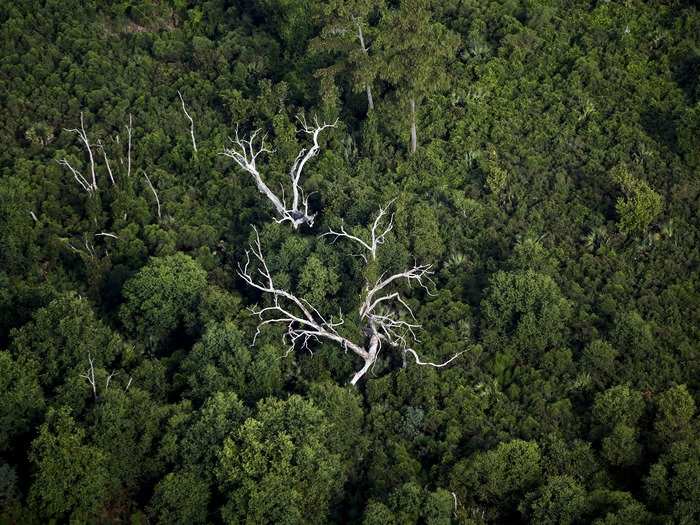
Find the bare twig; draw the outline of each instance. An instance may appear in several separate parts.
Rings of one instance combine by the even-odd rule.
[[[376,254],[378,247],[385,243],[386,235],[393,229],[393,222],[394,214],[390,216],[388,223],[380,232],[383,217],[385,217],[388,209],[396,199],[392,199],[384,208],[380,207],[379,212],[372,225],[370,232],[370,241],[367,242],[360,238],[351,234],[346,231],[343,224],[339,232],[330,229],[319,237],[330,236],[334,237],[330,243],[334,243],[340,237],[346,238],[359,244],[370,253],[372,260],[376,260]],[[363,254],[358,254],[364,259],[366,263],[368,258]]]

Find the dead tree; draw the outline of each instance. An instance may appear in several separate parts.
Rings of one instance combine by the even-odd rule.
[[[318,140],[319,135],[324,129],[336,127],[338,120],[331,124],[324,123],[320,124],[317,118],[314,118],[314,127],[308,126],[305,117],[298,118],[301,125],[301,131],[312,137],[313,143],[309,149],[302,148],[292,165],[289,174],[292,190],[292,203],[288,205],[283,187],[280,196],[274,193],[264,181],[257,165],[258,157],[264,153],[271,154],[272,150],[268,149],[265,144],[266,135],[261,136],[258,144],[256,140],[261,133],[260,129],[255,130],[247,140],[240,138],[237,128],[235,139],[230,139],[232,147],[224,149],[221,154],[233,159],[237,165],[252,176],[257,188],[274,206],[277,216],[274,220],[279,223],[289,221],[295,230],[302,224],[313,226],[315,214],[309,214],[308,203],[309,195],[305,195],[300,182],[303,171],[308,161],[318,154],[320,147]]]
[[[446,366],[459,356],[461,352],[442,363],[424,362],[410,346],[413,342],[417,342],[416,331],[420,328],[410,307],[396,289],[399,284],[418,285],[431,295],[431,265],[415,265],[410,269],[390,275],[382,274],[376,282],[366,284],[358,312],[358,321],[363,328],[364,340],[360,342],[353,341],[339,331],[344,323],[342,312],[336,317],[325,318],[317,308],[304,299],[276,286],[263,254],[257,229],[255,229],[255,240],[246,253],[245,264],[239,266],[238,275],[250,286],[258,290],[268,297],[272,303],[267,306],[251,308],[252,313],[260,319],[253,341],[254,346],[263,326],[279,324],[287,327],[282,339],[288,346],[288,353],[296,349],[304,349],[311,352],[311,343],[323,340],[336,342],[345,352],[349,350],[363,360],[364,364],[351,378],[350,384],[355,385],[375,363],[383,346],[400,350],[406,363],[406,355],[412,356],[418,365],[440,368]],[[341,232],[330,232],[325,235],[348,238],[369,252],[370,257],[375,258],[377,246],[381,245],[393,224],[393,215],[384,228],[379,226],[386,214],[386,208],[382,208],[371,229],[371,240],[367,242],[356,236]],[[402,309],[411,317],[408,321],[399,316]]]
[[[158,220],[161,221],[161,205],[159,197],[157,192],[150,179],[145,171],[146,170],[141,170],[144,176],[146,181],[154,196],[156,201],[157,207]]]

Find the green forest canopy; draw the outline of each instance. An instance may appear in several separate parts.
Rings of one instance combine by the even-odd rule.
[[[692,1],[466,0],[238,0],[130,0],[95,2],[25,0],[0,4],[0,400],[0,523],[103,523],[640,524],[700,522],[700,137],[700,13]],[[402,293],[380,313],[396,322],[421,360],[439,363],[459,356],[442,369],[421,365],[387,334],[356,387],[347,384],[365,360],[333,340],[317,338],[290,348],[285,322],[265,325],[249,310],[277,304],[239,274],[257,234],[273,282],[330,323],[344,316],[338,333],[368,351],[375,333],[359,312],[367,284],[413,266],[430,265],[426,290],[406,278],[388,291]],[[238,161],[221,153],[259,129],[267,147],[254,164],[272,193],[288,208],[294,200],[289,175],[315,142],[299,125],[335,122],[323,131],[299,178],[299,224],[286,220]],[[351,239],[320,235],[333,229],[367,240],[381,206],[391,225],[374,257]],[[420,325],[414,342],[405,323]]]

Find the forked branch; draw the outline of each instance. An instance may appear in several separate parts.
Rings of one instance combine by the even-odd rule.
[[[237,127],[234,139],[229,139],[232,146],[223,150],[221,154],[234,160],[239,167],[251,175],[258,189],[273,205],[277,215],[276,222],[281,223],[289,221],[295,230],[304,223],[312,227],[316,214],[309,214],[308,203],[309,195],[305,195],[300,182],[303,170],[309,160],[318,154],[320,147],[318,140],[319,134],[325,129],[337,126],[338,119],[333,124],[321,123],[315,118],[313,127],[308,125],[304,117],[299,118],[301,125],[301,130],[312,137],[313,144],[309,149],[303,148],[297,156],[290,170],[289,175],[292,191],[292,201],[291,206],[287,205],[283,188],[280,196],[273,192],[263,179],[257,164],[257,160],[263,153],[272,154],[272,150],[268,149],[265,144],[266,135],[260,136],[261,130],[255,130],[247,140],[240,137]]]

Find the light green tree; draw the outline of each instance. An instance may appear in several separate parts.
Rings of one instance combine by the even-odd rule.
[[[621,186],[624,196],[617,199],[616,208],[619,218],[619,228],[625,235],[643,234],[649,226],[663,212],[663,198],[650,187],[646,181],[634,177],[624,168],[618,168],[613,173],[613,179]]]
[[[86,432],[71,418],[68,407],[57,410],[51,409],[47,415],[47,421],[41,428],[39,435],[33,442],[30,457],[37,470],[29,494],[30,505],[45,519],[70,520],[77,523],[94,522],[101,509],[107,500],[110,492],[111,479],[107,467],[107,457],[102,451],[86,442]]]
[[[331,452],[331,442],[334,438],[334,431],[321,410],[312,403],[294,395],[284,401],[271,398],[260,402],[255,416],[249,419],[224,442],[219,473],[223,492],[228,495],[228,502],[223,509],[223,517],[226,523],[277,523],[282,524],[327,523],[330,502],[342,486],[344,479],[342,464],[339,455]]]

